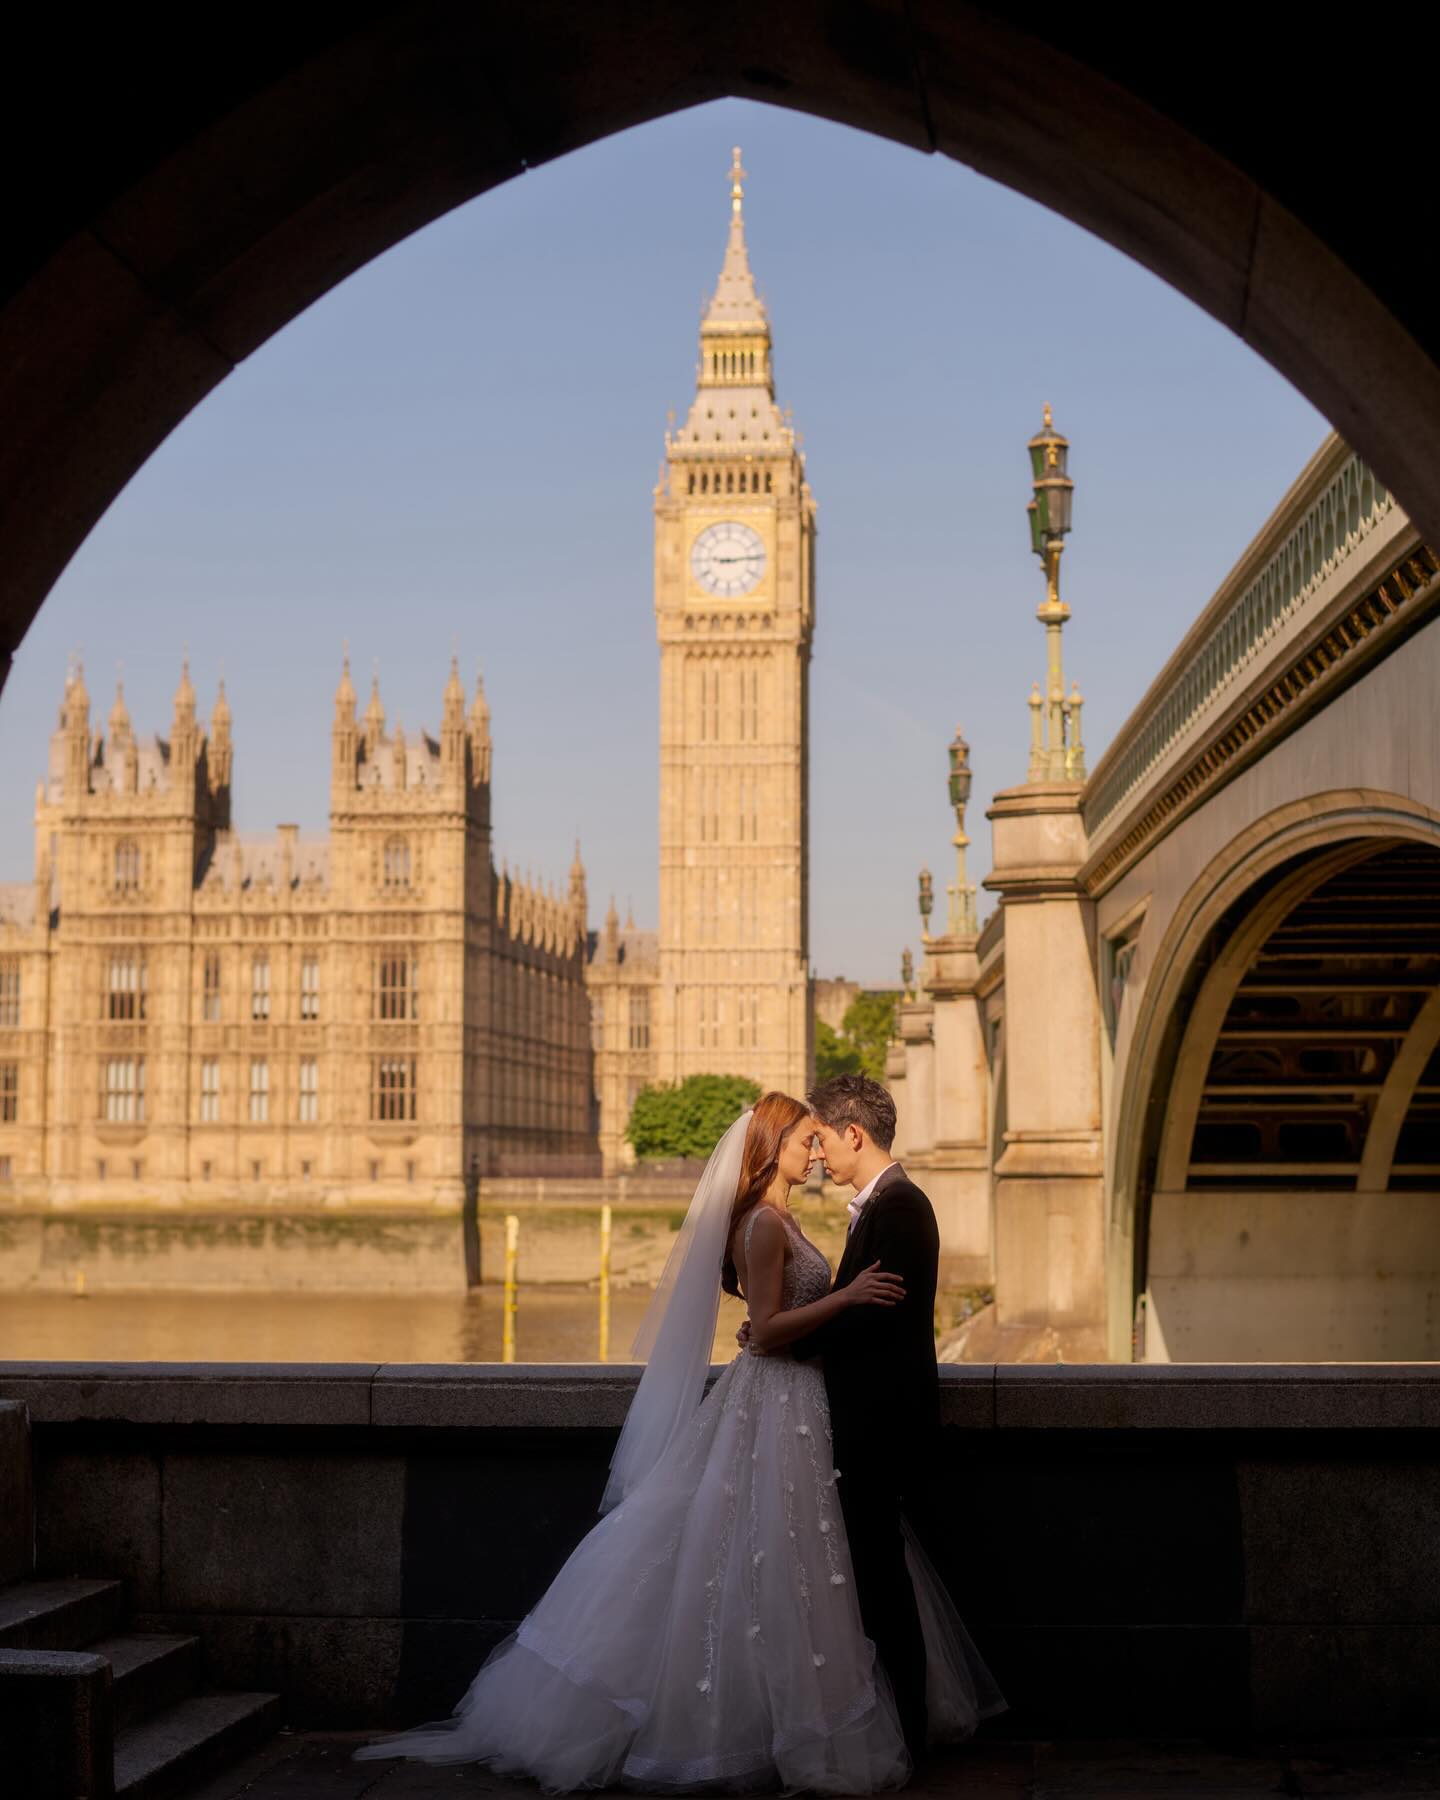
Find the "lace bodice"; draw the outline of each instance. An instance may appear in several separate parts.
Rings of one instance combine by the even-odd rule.
[[[788,1311],[823,1298],[830,1290],[831,1272],[827,1259],[806,1237],[791,1215],[781,1212],[779,1216],[786,1227],[792,1254],[787,1258],[783,1278],[781,1311]],[[752,1211],[744,1229],[743,1244],[748,1267],[751,1235],[760,1211],[758,1205]]]

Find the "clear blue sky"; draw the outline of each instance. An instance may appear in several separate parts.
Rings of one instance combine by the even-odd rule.
[[[751,103],[723,102],[632,131],[516,180],[421,232],[349,280],[259,351],[168,440],[97,527],[31,628],[0,704],[0,877],[31,873],[31,806],[72,647],[82,647],[96,717],[108,713],[118,661],[137,730],[165,730],[185,645],[205,712],[223,671],[235,714],[237,824],[325,829],[330,717],[344,639],[363,693],[376,663],[390,720],[435,729],[452,645],[468,678],[483,664],[494,717],[496,853],[562,881],[580,828],[596,917],[612,891],[649,924],[656,910],[657,666],[651,595],[651,497],[668,409],[683,411],[692,390],[699,311],[722,260],[730,145],[744,146],[750,252],[775,330],[779,397],[803,433],[820,520],[818,617],[812,678],[812,958],[820,974],[887,982],[916,933],[915,870],[928,861],[942,886],[950,863],[944,751],[958,720],[972,744],[974,877],[988,867],[987,796],[1025,777],[1030,682],[1043,673],[1039,570],[1026,545],[1027,442],[1048,399],[1072,445],[1076,521],[1065,559],[1067,673],[1082,684],[1091,764],[1324,433],[1322,417],[1236,339],[1149,274],[1071,224],[952,163]]]

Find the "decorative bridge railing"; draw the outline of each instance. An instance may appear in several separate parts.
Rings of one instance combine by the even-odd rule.
[[[1204,723],[1217,723],[1314,631],[1323,671],[1347,651],[1351,640],[1332,616],[1331,603],[1370,573],[1376,557],[1395,556],[1413,535],[1403,513],[1373,472],[1336,436],[1325,442],[1180,645],[1095,770],[1084,797],[1084,818],[1092,850],[1117,867],[1127,853],[1117,845],[1107,854],[1106,843],[1184,763],[1183,750],[1200,750]],[[1407,583],[1403,568],[1389,574],[1407,600],[1410,584],[1430,582],[1435,570],[1423,558]],[[1196,785],[1210,773],[1217,756],[1211,747],[1196,764]],[[1271,718],[1262,693],[1256,714],[1256,730]],[[1238,724],[1237,746],[1255,736],[1242,719]],[[1382,583],[1379,623],[1389,606]],[[1322,641],[1327,631],[1335,638],[1327,653]],[[1189,790],[1182,784],[1171,810]]]

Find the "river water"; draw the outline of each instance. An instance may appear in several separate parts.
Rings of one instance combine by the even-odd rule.
[[[0,1293],[0,1360],[79,1361],[360,1362],[488,1363],[502,1361],[503,1291],[497,1284],[456,1296],[239,1293],[32,1294]],[[631,1341],[650,1298],[650,1289],[631,1287],[611,1291],[608,1355],[600,1355],[600,1295],[594,1286],[521,1286],[516,1303],[514,1360],[521,1362],[629,1362]],[[735,1352],[734,1333],[744,1315],[743,1303],[722,1294],[714,1361],[727,1362]]]

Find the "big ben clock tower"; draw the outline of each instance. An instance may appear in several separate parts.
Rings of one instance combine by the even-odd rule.
[[[697,391],[683,428],[667,434],[665,470],[655,496],[655,598],[660,657],[660,918],[655,1051],[658,1077],[673,1081],[695,1073],[747,1073],[763,1086],[803,1095],[810,1071],[812,1031],[808,967],[808,670],[813,626],[815,510],[795,437],[775,401],[770,327],[749,266],[742,211],[744,173],[737,148],[730,175],[731,215],[724,265],[701,326]]]

